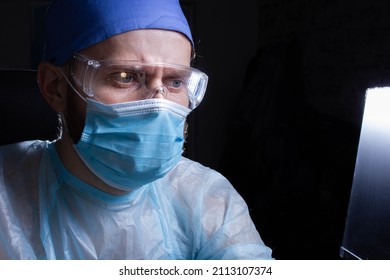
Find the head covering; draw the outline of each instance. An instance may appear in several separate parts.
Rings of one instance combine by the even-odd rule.
[[[176,31],[183,33],[191,42],[194,45],[189,25],[185,17],[178,0],[77,0],[54,0],[49,6],[45,19],[45,41],[44,60],[49,61],[57,65],[62,65],[71,57],[73,53],[93,45],[117,34],[133,30],[155,28]]]

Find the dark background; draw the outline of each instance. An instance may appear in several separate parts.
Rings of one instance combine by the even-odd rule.
[[[253,219],[265,243],[271,247],[276,259],[338,259],[346,217],[364,105],[365,90],[370,87],[390,85],[390,0],[356,0],[352,1],[312,0],[263,0],[229,1],[189,0],[181,1],[191,24],[198,55],[194,65],[209,74],[209,86],[204,101],[191,115],[187,156],[223,173],[247,201]],[[42,37],[40,30],[42,10],[48,1],[0,0],[0,68],[35,68],[40,58]]]

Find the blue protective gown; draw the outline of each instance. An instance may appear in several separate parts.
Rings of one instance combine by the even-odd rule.
[[[262,241],[249,215],[246,204],[241,197],[224,177],[215,171],[183,157],[179,164],[166,176],[123,196],[114,196],[101,191],[81,181],[65,169],[55,150],[53,142],[43,141],[28,141],[0,147],[0,259],[271,259],[271,251]]]

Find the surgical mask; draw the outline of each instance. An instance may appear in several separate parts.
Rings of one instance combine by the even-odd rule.
[[[186,117],[191,110],[178,104],[165,99],[149,99],[108,105],[91,99],[86,98],[87,105],[85,126],[80,139],[74,146],[80,157],[89,168],[102,180],[106,183],[121,190],[129,191],[161,178],[176,166],[182,155],[184,140],[184,128]]]

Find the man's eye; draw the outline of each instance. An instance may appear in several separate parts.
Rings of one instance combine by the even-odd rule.
[[[121,72],[114,75],[114,79],[118,82],[123,83],[129,83],[133,81],[134,79],[134,77],[130,74],[126,72]]]
[[[184,86],[185,86],[185,82],[183,80],[179,79],[168,79],[170,80],[165,80],[164,83],[168,88],[177,90],[180,89]]]
[[[136,79],[133,74],[129,72],[122,71],[120,72],[110,73],[112,74],[108,75],[108,81],[110,81],[117,84],[122,85],[133,83],[137,80]]]
[[[179,80],[172,80],[171,85],[171,86],[175,88],[179,88],[183,83],[183,81]]]

